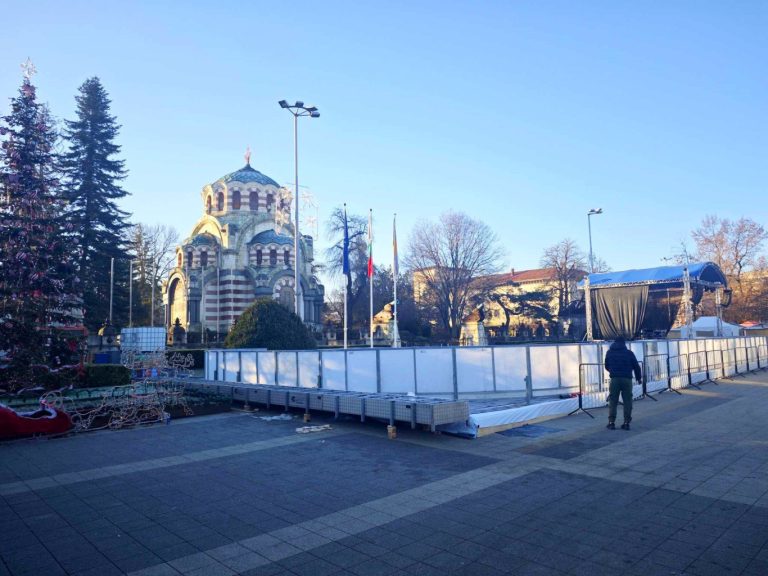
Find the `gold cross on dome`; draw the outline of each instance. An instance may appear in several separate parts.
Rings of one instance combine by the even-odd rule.
[[[29,57],[28,57],[26,61],[22,64],[20,66],[23,72],[24,77],[29,81],[33,75],[37,72],[35,67],[33,63]]]
[[[250,161],[251,155],[250,147],[248,146],[246,150],[245,157],[244,155],[247,165],[250,165]]]

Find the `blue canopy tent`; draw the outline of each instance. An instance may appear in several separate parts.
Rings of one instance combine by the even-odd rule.
[[[706,291],[714,291],[720,288],[727,289],[727,279],[718,266],[710,261],[686,265],[670,266],[592,274],[588,275],[588,302],[591,302],[591,314],[593,322],[593,333],[597,338],[610,339],[621,337],[632,339],[644,336],[657,336],[669,332],[682,305],[687,267],[692,305],[698,304]],[[582,281],[578,286],[587,289],[587,281]]]

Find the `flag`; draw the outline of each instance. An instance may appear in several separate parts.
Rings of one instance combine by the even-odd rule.
[[[394,279],[396,283],[399,272],[398,251],[396,233],[396,214],[393,219],[393,255],[394,253],[393,262],[393,267]]]
[[[345,204],[344,213],[344,228],[343,251],[343,274],[349,278],[350,273],[349,256],[349,235],[347,213]]]
[[[372,209],[369,213],[368,234],[368,255],[367,276],[371,279],[374,273],[372,250],[373,243],[372,222]]]

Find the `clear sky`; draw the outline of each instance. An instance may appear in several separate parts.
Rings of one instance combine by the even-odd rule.
[[[396,211],[401,255],[414,223],[452,208],[486,222],[498,235],[506,252],[505,268],[537,268],[543,249],[569,236],[588,249],[587,215],[589,208],[603,208],[604,214],[592,218],[594,251],[616,270],[660,265],[708,214],[767,222],[766,185],[768,178],[768,3],[764,1],[513,1],[265,2],[0,0],[0,95],[3,115],[22,80],[19,65],[29,56],[36,65],[38,93],[57,117],[73,118],[77,88],[87,77],[100,76],[122,128],[119,141],[130,175],[123,185],[132,195],[123,204],[136,222],[170,224],[185,237],[202,214],[201,187],[242,166],[246,145],[252,147],[252,166],[283,184],[293,182],[293,119],[276,101],[300,99],[320,107],[320,119],[300,122],[300,183],[309,187],[318,206],[321,231],[316,247],[328,245],[321,225],[329,211],[345,202],[352,214],[374,210],[375,262],[391,261],[391,219]]]

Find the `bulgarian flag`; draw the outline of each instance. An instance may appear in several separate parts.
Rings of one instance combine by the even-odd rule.
[[[373,244],[372,221],[372,208],[369,212],[368,233],[368,256],[367,271],[367,275],[370,279],[374,273],[374,269],[372,251]]]

